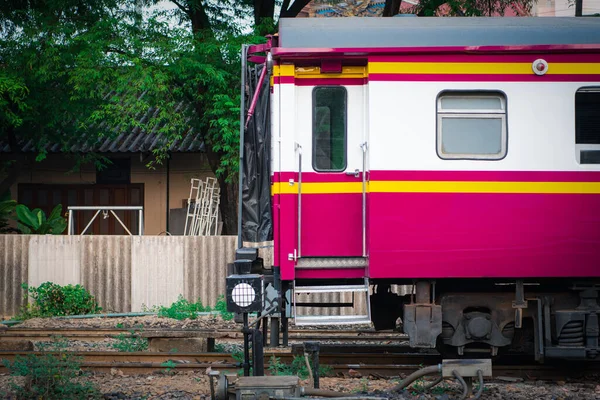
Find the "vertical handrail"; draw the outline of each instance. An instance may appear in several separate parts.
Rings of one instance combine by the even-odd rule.
[[[298,232],[297,233],[298,237],[297,242],[298,240],[297,247],[297,258],[301,258],[301,215],[302,211],[301,202],[302,173],[302,147],[299,143],[295,143],[295,149],[298,153],[299,160],[298,179],[298,217],[297,228]]]
[[[363,142],[360,146],[362,150],[363,154],[362,177],[362,237],[363,253],[363,257],[367,257],[366,244],[366,171],[367,142]]]

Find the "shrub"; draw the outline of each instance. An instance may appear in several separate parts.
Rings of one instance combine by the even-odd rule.
[[[25,383],[21,386],[13,380],[10,384],[18,399],[43,399],[56,400],[61,399],[70,400],[99,398],[100,394],[90,382],[79,378],[81,374],[81,359],[66,351],[67,341],[59,339],[45,346],[44,350],[53,352],[37,355],[29,355],[25,356],[17,355],[12,363],[6,359],[3,363],[12,376],[25,376]]]
[[[24,319],[36,317],[64,316],[71,315],[78,315],[98,313],[102,310],[98,305],[94,297],[81,285],[69,285],[63,286],[50,282],[46,282],[37,287],[29,287],[25,284],[22,285],[23,289],[27,290],[29,294],[29,306],[19,315],[19,319]]]

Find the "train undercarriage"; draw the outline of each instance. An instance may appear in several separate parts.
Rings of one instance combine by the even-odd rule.
[[[280,324],[281,333],[285,335],[288,318],[294,318],[298,326],[302,320],[296,309],[302,307],[356,307],[355,302],[340,299],[337,303],[323,301],[323,295],[345,289],[361,292],[368,309],[365,322],[371,322],[376,330],[399,330],[408,335],[410,346],[414,348],[435,348],[446,358],[487,358],[501,355],[529,355],[539,362],[552,359],[599,360],[600,306],[599,301],[600,281],[593,279],[491,279],[383,280],[329,280],[289,281],[281,280],[277,268],[265,269],[255,249],[238,251],[234,274],[228,277],[228,301],[234,312],[261,312],[263,317],[271,315],[272,329],[271,345],[278,345]],[[252,291],[256,296],[243,307],[234,306],[235,287],[240,284],[255,287]],[[330,317],[310,315],[302,324],[339,324],[353,319],[345,316]],[[298,294],[304,288],[309,294]],[[404,291],[393,290],[403,286]]]
[[[436,348],[446,357],[460,357],[495,356],[500,353],[531,354],[539,363],[551,358],[589,360],[597,359],[599,350],[599,311],[598,294],[600,287],[598,282],[563,282],[553,281],[529,282],[520,280],[502,283],[478,280],[444,280],[440,281],[419,281],[414,284],[412,294],[400,296],[392,293],[388,282],[376,283],[371,299],[372,319],[376,329],[401,328],[409,337],[411,347]]]

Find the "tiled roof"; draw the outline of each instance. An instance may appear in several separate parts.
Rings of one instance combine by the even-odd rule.
[[[129,153],[148,152],[162,147],[166,139],[158,132],[162,126],[156,126],[152,131],[148,132],[136,127],[128,131],[119,132],[117,129],[111,137],[100,138],[94,142],[94,137],[85,137],[70,139],[68,144],[58,143],[48,143],[42,148],[50,153],[84,153],[88,152],[111,153]],[[182,134],[182,138],[174,141],[167,149],[171,152],[201,152],[205,149],[200,134],[190,127]],[[38,151],[36,139],[29,139],[19,142],[22,152],[34,152]],[[151,109],[139,120],[142,124],[158,113],[158,109]],[[10,143],[0,140],[0,153],[11,153]]]

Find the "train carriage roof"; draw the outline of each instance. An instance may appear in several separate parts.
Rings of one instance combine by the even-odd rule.
[[[455,18],[418,17],[412,18],[289,18],[281,19],[279,28],[280,48],[386,48],[445,46],[459,47],[478,46],[560,45],[589,44],[600,44],[600,18],[584,17],[543,18],[539,17],[509,17],[487,18],[483,17]]]

